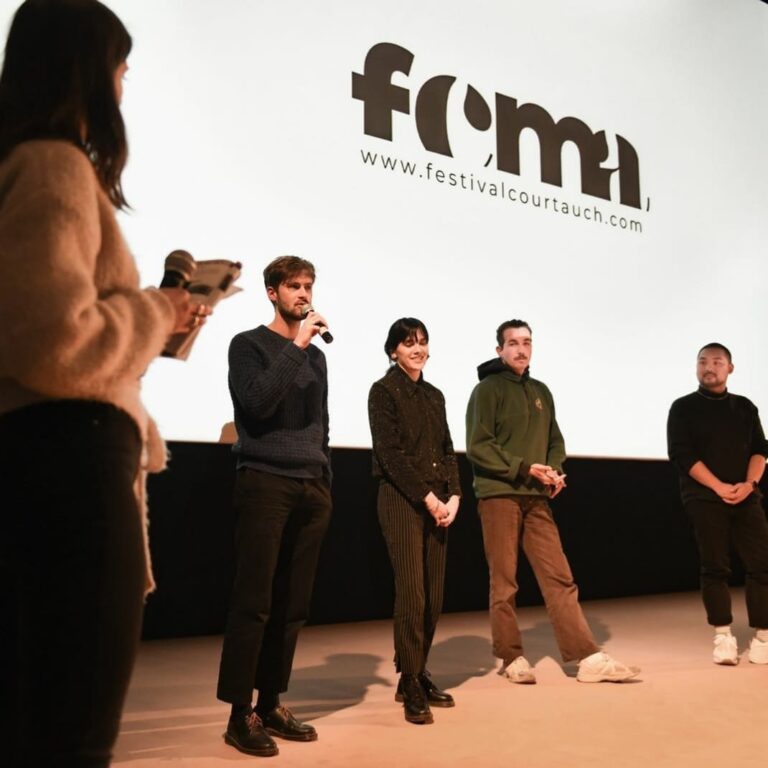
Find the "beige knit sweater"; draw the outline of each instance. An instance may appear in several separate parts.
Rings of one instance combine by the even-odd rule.
[[[156,289],[139,289],[137,268],[120,233],[113,207],[99,183],[89,159],[82,150],[65,141],[41,140],[18,144],[0,165],[0,414],[40,401],[55,399],[90,399],[114,404],[132,415],[145,439],[144,468],[155,472],[165,465],[164,447],[140,400],[140,379],[151,360],[159,354],[175,322],[172,304]],[[137,481],[137,493],[144,511],[143,483]],[[153,586],[148,569],[148,589]]]

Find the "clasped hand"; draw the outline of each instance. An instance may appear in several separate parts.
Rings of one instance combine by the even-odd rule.
[[[746,481],[733,484],[725,483],[721,483],[716,490],[716,492],[723,502],[730,505],[735,505],[740,503],[750,496],[754,489],[752,483]]]
[[[451,525],[457,514],[460,500],[458,496],[452,495],[447,502],[441,502],[434,493],[432,491],[425,497],[424,502],[428,512],[432,515],[438,527],[447,527]]]
[[[547,488],[550,498],[557,496],[566,485],[565,481],[566,475],[547,465],[539,464],[532,464],[530,468],[530,475],[536,479]]]

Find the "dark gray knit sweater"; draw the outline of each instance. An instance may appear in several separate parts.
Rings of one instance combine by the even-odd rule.
[[[324,354],[312,344],[304,351],[290,341],[262,325],[254,329],[240,333],[233,338],[229,350],[229,388],[233,403],[238,440],[232,449],[238,457],[238,467],[247,466],[274,474],[304,478],[330,476],[328,435],[327,372]]]

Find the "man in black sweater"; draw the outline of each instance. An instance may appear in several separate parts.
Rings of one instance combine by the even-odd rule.
[[[731,542],[742,560],[746,571],[746,599],[749,625],[757,630],[749,649],[749,661],[768,665],[768,525],[758,485],[765,469],[768,447],[757,409],[747,398],[730,393],[725,384],[734,368],[729,350],[720,343],[709,343],[699,351],[697,361],[698,390],[675,401],[670,410],[667,429],[669,457],[679,469],[682,500],[694,526],[701,563],[701,589],[709,624],[715,627],[713,661],[718,664],[736,665],[739,658],[736,638],[731,633],[732,614],[729,587]]]
[[[330,518],[331,508],[326,365],[323,353],[309,342],[328,325],[311,307],[315,270],[309,261],[286,255],[271,262],[264,271],[265,289],[275,311],[272,322],[234,336],[229,349],[229,386],[235,413],[237,470],[234,498],[236,515],[236,571],[222,652],[217,697],[233,705],[224,740],[244,753],[263,756],[277,755],[278,749],[270,735],[296,741],[312,741],[318,738],[313,726],[297,721],[287,708],[280,705],[279,694],[287,690],[298,633],[306,620],[322,539]],[[256,706],[252,706],[253,689],[259,690]]]

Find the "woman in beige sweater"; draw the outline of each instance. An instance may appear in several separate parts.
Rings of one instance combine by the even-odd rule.
[[[140,401],[140,378],[169,335],[199,322],[183,289],[139,289],[137,269],[118,228],[114,210],[125,206],[120,180],[128,151],[119,105],[131,39],[119,19],[96,0],[27,0],[17,11],[9,33],[0,80],[0,476],[3,494],[0,509],[0,575],[2,582],[0,616],[0,711],[0,743],[12,766],[108,766],[139,637],[143,596],[149,583],[139,498],[141,469],[159,469],[164,463],[164,449]]]

